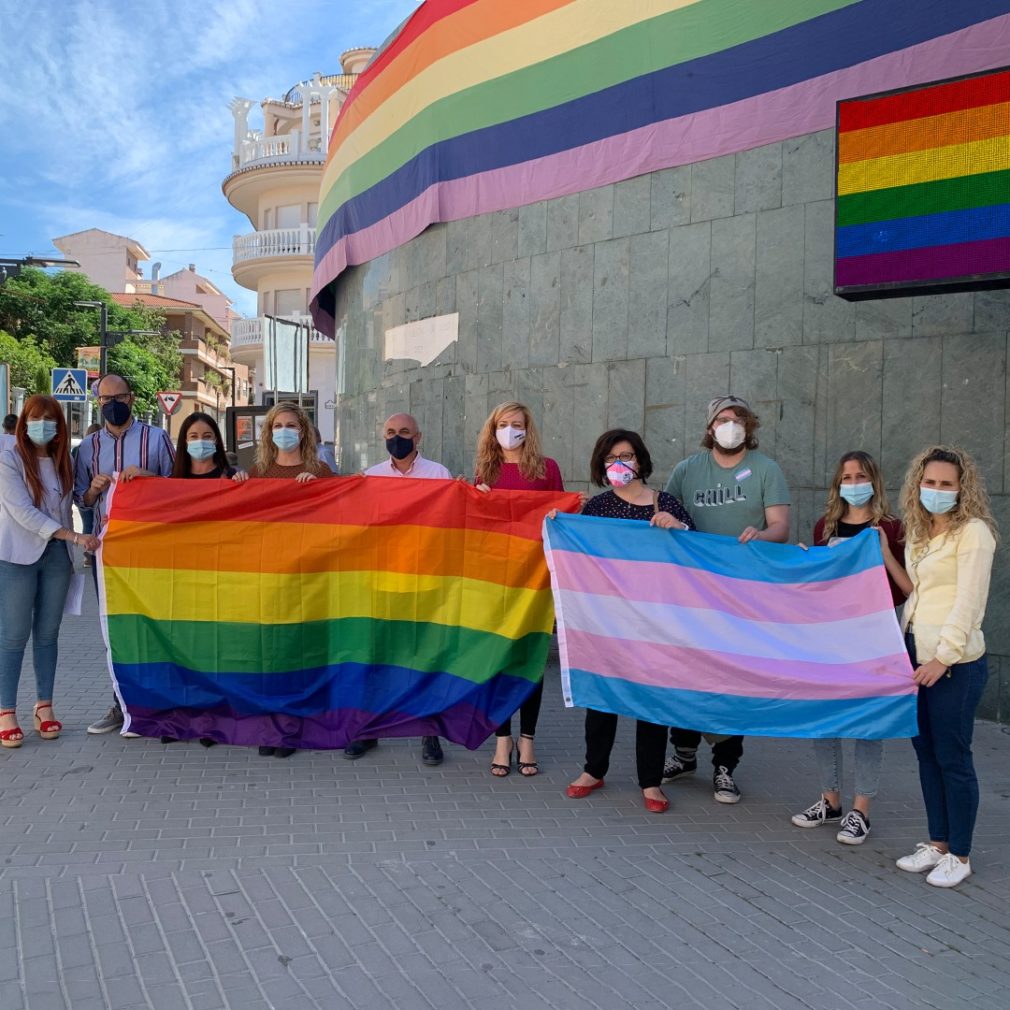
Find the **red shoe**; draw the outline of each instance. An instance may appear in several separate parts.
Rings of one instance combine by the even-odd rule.
[[[17,748],[22,745],[24,737],[22,730],[16,724],[13,728],[4,731],[0,731],[0,745],[5,748]],[[0,716],[11,715],[17,714],[15,709],[9,709],[0,711]]]
[[[47,740],[55,739],[59,737],[63,727],[61,722],[54,719],[44,720],[40,717],[39,712],[49,710],[52,714],[52,706],[50,702],[40,702],[35,705],[34,715],[35,729],[40,738]]]
[[[664,813],[668,810],[670,805],[669,800],[665,797],[658,799],[647,797],[643,797],[646,810],[651,813]]]
[[[604,784],[604,779],[600,779],[595,784],[586,786],[571,784],[567,787],[566,793],[568,798],[579,799],[586,798],[594,791],[603,788]]]

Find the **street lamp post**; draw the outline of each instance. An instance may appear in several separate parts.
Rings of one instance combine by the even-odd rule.
[[[100,312],[100,364],[99,369],[100,377],[105,375],[107,370],[108,328],[108,310],[105,302],[94,300],[83,300],[72,303],[77,307],[88,308],[98,308]]]

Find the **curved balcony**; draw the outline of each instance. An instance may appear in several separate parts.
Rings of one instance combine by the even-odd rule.
[[[269,338],[271,320],[265,317],[248,318],[232,322],[230,347],[232,358],[243,363],[254,361],[257,355],[261,355]],[[313,328],[309,338],[311,348],[320,345],[333,346],[332,340]],[[300,314],[284,317],[294,323],[312,326],[312,316]]]
[[[260,231],[251,234],[233,237],[233,264],[236,265],[257,259],[298,256],[313,256],[315,244],[315,229],[307,225],[303,225],[296,228],[285,228]]]

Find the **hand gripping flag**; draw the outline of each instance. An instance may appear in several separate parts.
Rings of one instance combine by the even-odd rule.
[[[733,539],[694,532],[667,531],[624,520],[562,515],[545,522],[545,543],[555,599],[565,703],[718,734],[865,739],[914,736],[917,732],[916,695],[910,663],[895,616],[876,531],[866,531],[836,547],[810,549],[758,542],[742,545]]]
[[[541,522],[548,509],[576,509],[577,495],[536,492],[480,492],[458,481],[348,477],[300,484],[276,479],[233,482],[139,479],[117,487],[101,553],[102,606],[113,678],[133,731],[152,736],[207,737],[226,743],[339,749],[355,738],[438,734],[473,749],[523,702],[543,673],[553,622],[552,600],[540,537]]]

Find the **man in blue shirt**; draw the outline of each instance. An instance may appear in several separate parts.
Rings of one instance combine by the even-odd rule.
[[[139,476],[171,476],[174,463],[174,449],[166,431],[147,425],[132,416],[134,396],[128,381],[120,375],[109,373],[98,382],[97,397],[104,424],[102,428],[85,438],[79,445],[75,466],[75,502],[81,507],[94,508],[94,531],[97,536],[103,526],[106,516],[106,500],[115,474],[123,481]],[[101,734],[120,729],[125,721],[118,698],[104,717],[88,727],[88,733]]]

